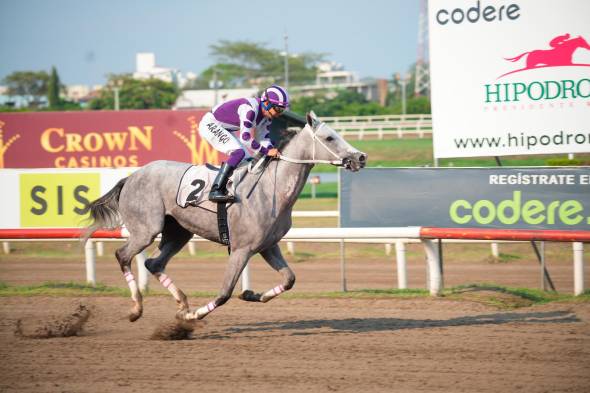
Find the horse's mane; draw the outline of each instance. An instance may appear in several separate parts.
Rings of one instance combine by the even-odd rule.
[[[288,128],[280,131],[279,132],[280,138],[278,142],[277,149],[280,151],[282,151],[294,137],[298,132],[297,130]]]

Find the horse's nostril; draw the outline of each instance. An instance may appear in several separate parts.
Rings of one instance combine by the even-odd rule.
[[[359,161],[361,162],[365,162],[367,156],[365,154],[361,154],[359,157]]]

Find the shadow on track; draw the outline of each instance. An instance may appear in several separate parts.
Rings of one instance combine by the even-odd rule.
[[[460,317],[445,320],[386,318],[367,318],[361,319],[357,318],[339,319],[321,319],[281,322],[263,322],[245,325],[240,325],[199,337],[203,339],[222,339],[229,338],[235,334],[277,331],[290,331],[292,335],[305,335],[347,333],[359,333],[402,330],[403,329],[421,329],[462,326],[497,325],[512,323],[541,324],[552,323],[573,323],[582,321],[575,314],[569,311],[553,311],[551,312],[499,313]]]

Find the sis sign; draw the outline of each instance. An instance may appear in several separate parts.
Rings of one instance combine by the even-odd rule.
[[[430,60],[435,157],[457,157],[590,152],[590,24],[587,17],[590,13],[590,0],[499,0],[437,0],[429,2]]]

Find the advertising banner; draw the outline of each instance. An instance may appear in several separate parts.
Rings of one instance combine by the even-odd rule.
[[[82,227],[89,224],[86,220],[89,216],[89,203],[108,192],[120,179],[130,175],[134,169],[102,169],[25,169],[21,170],[5,169],[0,171],[0,183],[3,187],[3,191],[0,195],[0,228],[59,228]]]
[[[590,230],[590,168],[540,168],[534,169],[526,168],[367,168],[357,174],[340,170],[340,218],[342,227],[382,227],[427,226],[446,228],[554,229],[565,230]]]
[[[139,110],[125,111],[38,112],[34,113],[0,113],[0,168],[87,168],[110,167],[139,167],[155,160],[174,160],[199,164],[206,163],[219,164],[224,157],[199,137],[198,124],[205,111]]]
[[[433,123],[433,144],[435,157],[457,157],[590,152],[590,22],[590,2],[585,0],[438,0],[429,2],[430,67]]]

